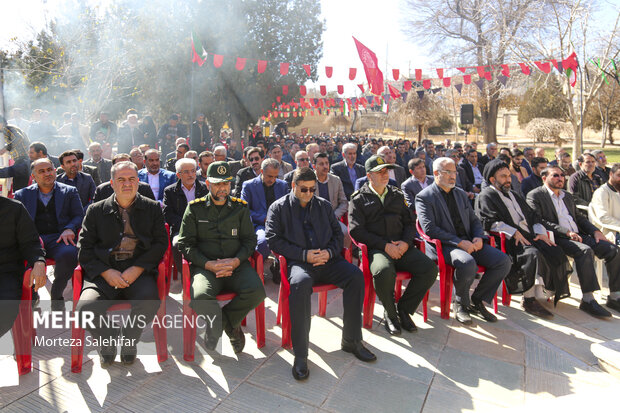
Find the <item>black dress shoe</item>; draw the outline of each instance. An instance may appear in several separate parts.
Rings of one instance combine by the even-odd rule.
[[[123,346],[121,349],[121,353],[120,357],[122,365],[130,365],[134,363],[136,359],[137,355],[137,349],[135,345],[130,345],[132,346]]]
[[[204,338],[204,344],[206,349],[210,350],[214,350],[216,347],[219,340],[220,339],[216,335],[211,332],[207,331],[205,331]]]
[[[602,318],[606,318],[611,317],[611,313],[603,308],[600,304],[594,300],[587,302],[582,300],[580,304],[579,309],[595,317]]]
[[[344,352],[352,353],[355,357],[364,362],[371,362],[376,360],[376,356],[369,350],[365,347],[361,341],[354,342],[350,342],[343,339],[341,343],[341,347]]]
[[[620,299],[612,300],[614,299],[608,298],[606,304],[606,306],[618,312],[620,312]]]
[[[295,358],[292,370],[293,377],[298,381],[305,380],[309,377],[309,371],[307,363],[307,359],[301,359]]]
[[[401,327],[398,318],[390,318],[388,315],[387,311],[384,311],[384,320],[383,320],[386,331],[391,335],[400,335],[401,333]]]
[[[454,309],[455,315],[455,319],[462,324],[466,325],[470,325],[472,324],[472,320],[467,307],[463,305],[457,303],[456,305],[455,303],[455,311]]]
[[[470,307],[470,314],[474,314],[480,316],[485,320],[489,322],[497,322],[497,318],[493,313],[489,312],[482,301],[476,301],[472,299],[472,303]]]
[[[99,350],[100,360],[100,364],[102,368],[106,368],[110,366],[114,363],[117,354],[117,350],[116,346],[102,346]]]
[[[542,318],[548,319],[553,317],[553,313],[550,312],[545,308],[541,305],[535,297],[529,297],[523,299],[522,306],[524,310],[528,313],[536,316]]]
[[[226,332],[230,339],[230,342],[233,348],[235,354],[241,353],[245,345],[245,337],[240,325],[236,328],[232,329],[228,329]]]
[[[409,332],[413,332],[417,331],[417,328],[415,324],[411,318],[410,314],[398,306],[398,315],[400,322],[401,328]]]

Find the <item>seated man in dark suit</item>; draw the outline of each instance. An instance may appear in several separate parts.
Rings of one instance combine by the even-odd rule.
[[[575,200],[571,194],[563,190],[565,177],[561,169],[557,167],[547,167],[542,173],[544,185],[529,192],[527,198],[528,205],[539,213],[546,228],[554,233],[555,243],[568,255],[574,258],[578,277],[583,295],[579,308],[595,317],[611,317],[610,313],[596,302],[592,293],[600,289],[595,270],[594,261],[594,255],[599,258],[605,259],[611,292],[620,292],[620,255],[616,246],[607,241],[603,233],[586,218],[577,212]]]
[[[292,373],[296,380],[305,380],[309,374],[307,362],[310,326],[310,300],[314,282],[331,283],[343,288],[344,324],[341,345],[343,351],[352,353],[359,359],[366,362],[377,360],[375,356],[362,343],[362,313],[364,293],[364,278],[360,270],[341,256],[343,241],[343,234],[328,201],[314,195],[316,190],[316,174],[309,168],[296,168],[293,180],[293,190],[272,204],[267,215],[266,232],[270,247],[276,253],[283,255],[287,260],[289,267],[290,294],[289,299],[292,344],[295,357]]]
[[[343,160],[335,163],[331,167],[331,173],[339,177],[342,182],[347,200],[350,200],[351,195],[355,189],[355,184],[358,178],[365,177],[365,171],[363,166],[357,163],[357,144],[349,142],[343,145],[342,150]]]
[[[132,162],[119,162],[112,167],[111,172],[114,196],[94,204],[88,209],[79,238],[79,261],[83,271],[83,287],[77,307],[79,312],[92,312],[95,316],[93,323],[94,328],[89,329],[92,337],[102,344],[99,350],[101,365],[105,367],[114,363],[118,342],[122,343],[121,360],[122,364],[133,364],[137,354],[136,346],[142,332],[142,325],[137,320],[145,320],[149,324],[159,308],[159,298],[156,279],[158,265],[168,246],[168,241],[162,212],[158,203],[137,194],[138,182],[137,167]],[[120,329],[105,324],[107,308],[113,304],[112,300],[131,300],[131,318],[135,324],[121,326],[123,339],[119,341]]]
[[[437,266],[419,250],[413,247],[413,241],[415,234],[415,226],[410,212],[405,204],[404,194],[397,188],[387,185],[389,177],[388,169],[394,167],[375,154],[366,161],[366,169],[369,181],[352,195],[349,208],[349,228],[352,239],[367,245],[371,271],[376,292],[384,308],[384,325],[389,334],[396,335],[401,333],[401,328],[411,332],[418,330],[410,316],[414,313],[428,290],[437,278]],[[396,307],[394,296],[396,274],[398,270],[411,272],[413,276]]]
[[[465,171],[467,178],[472,185],[472,192],[476,193],[480,192],[483,181],[483,174],[482,176],[483,167],[478,162],[477,157],[478,153],[473,148],[465,153],[465,158],[461,161],[460,165]]]
[[[89,145],[88,150],[91,158],[83,162],[83,165],[95,167],[97,170],[101,182],[110,182],[110,171],[113,164],[111,160],[102,157],[102,149],[101,144],[97,142],[94,142]]]
[[[82,223],[84,212],[77,189],[71,186],[56,182],[56,173],[51,161],[45,158],[34,161],[31,165],[32,174],[36,183],[16,192],[15,198],[23,203],[34,222],[44,245],[46,256],[55,260],[54,279],[51,290],[52,310],[60,311],[64,309],[64,303],[63,292],[68,282],[72,278],[77,262],[78,251],[74,241],[77,233]]]
[[[175,184],[172,184],[165,188],[163,201],[164,207],[163,211],[165,221],[170,225],[170,236],[173,256],[176,264],[177,271],[181,272],[182,266],[182,255],[178,248],[178,236],[180,229],[182,219],[189,202],[203,197],[208,194],[208,190],[205,184],[197,180],[196,175],[196,162],[192,159],[184,158],[176,161],[175,167],[178,180]]]
[[[531,161],[532,174],[530,175],[521,182],[521,188],[523,195],[523,197],[527,197],[527,194],[532,190],[543,185],[541,174],[542,171],[547,168],[547,159],[539,157],[534,157]]]
[[[541,317],[552,317],[552,313],[547,310],[536,300],[535,287],[536,276],[541,277],[547,290],[555,292],[555,304],[560,299],[568,296],[568,277],[572,270],[563,251],[550,240],[538,214],[528,206],[524,198],[511,188],[510,171],[507,164],[498,158],[486,164],[484,172],[485,179],[489,184],[480,194],[476,201],[476,212],[481,220],[485,230],[504,233],[507,238],[506,251],[513,259],[512,270],[506,278],[509,294],[524,294],[522,305],[526,312]]]
[[[261,165],[264,158],[264,152],[261,148],[255,147],[247,151],[245,155],[250,166],[240,169],[237,173],[235,183],[234,196],[238,198],[241,197],[242,186],[244,182],[255,178],[260,175]]]
[[[470,313],[480,314],[487,321],[494,322],[498,319],[486,309],[484,302],[491,303],[500,284],[510,271],[511,261],[507,255],[483,242],[487,238],[465,192],[455,186],[457,170],[454,161],[449,158],[438,158],[432,163],[436,182],[418,194],[416,198],[416,210],[420,224],[425,234],[442,242],[443,254],[447,264],[454,267],[455,309],[455,319],[464,324],[472,324]],[[486,270],[470,298],[469,291],[477,273],[478,265],[485,266]],[[432,259],[436,259],[436,252],[433,244],[426,244],[426,252]]]
[[[407,205],[412,212],[415,212],[415,196],[423,189],[430,185],[434,182],[434,177],[430,175],[426,175],[426,168],[424,160],[417,158],[409,159],[408,168],[411,175],[401,186]]]
[[[19,304],[22,294],[22,283],[25,269],[23,261],[27,261],[27,265],[32,268],[30,284],[34,283],[35,292],[46,284],[45,254],[40,244],[39,235],[33,222],[24,206],[18,201],[0,196],[0,215],[2,219],[3,235],[0,239],[0,338],[11,329],[19,311]]]
[[[78,191],[83,208],[85,211],[91,203],[93,199],[96,187],[94,181],[91,176],[82,172],[78,171],[78,161],[76,153],[71,151],[64,151],[59,157],[61,164],[61,166],[65,173],[59,176],[57,180],[58,182],[75,187]]]
[[[114,191],[110,180],[101,184],[96,188],[92,203],[94,203],[107,198],[112,195],[113,195]],[[142,182],[139,182],[138,187],[138,193],[150,199],[156,200],[150,186],[146,183]],[[131,161],[131,158],[129,154],[120,153],[120,154],[115,155],[112,161],[113,165],[119,162],[124,161]],[[137,148],[135,149],[139,152]]]

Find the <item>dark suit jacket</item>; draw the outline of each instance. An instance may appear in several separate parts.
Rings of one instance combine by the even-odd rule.
[[[478,196],[475,203],[475,210],[477,215],[481,221],[485,230],[489,231],[494,223],[499,222],[503,222],[519,230],[521,229],[513,220],[508,209],[500,197],[502,196],[496,190],[491,187],[486,187]],[[537,213],[530,207],[522,196],[513,190],[511,191],[517,202],[527,222],[530,234],[534,235],[535,233],[533,226],[538,223],[542,223]]]
[[[527,197],[528,193],[532,190],[543,185],[542,178],[536,175],[533,174],[522,180],[521,185],[521,190],[523,194],[524,197]]]
[[[70,186],[74,186],[78,191],[82,205],[85,210],[91,203],[94,197],[96,186],[91,176],[82,172],[78,172],[75,179],[75,185],[71,185],[66,174],[61,175],[57,178],[57,182],[63,183]]]
[[[345,160],[335,163],[331,167],[331,173],[339,177],[343,185],[343,188],[348,201],[352,193],[356,190],[355,186],[355,182],[351,182],[349,175],[348,168]],[[355,163],[353,167],[355,170],[358,179],[366,176],[365,168],[361,165]]]
[[[475,181],[474,176],[474,175],[471,164],[465,159],[464,160],[463,159],[459,165],[459,166],[463,168],[467,177],[467,178],[473,187]],[[482,176],[483,172],[483,168],[478,162],[476,166],[477,167],[481,174]]]
[[[456,168],[458,173],[457,175],[456,182],[456,186],[462,189],[466,192],[472,192],[473,186],[472,182],[469,179],[465,171],[465,169],[460,166],[456,165],[458,166]]]
[[[395,180],[397,183],[397,187],[401,188],[400,187],[402,184],[407,178],[407,174],[404,168],[399,165],[394,164],[394,172]]]
[[[79,236],[78,245],[79,250],[78,259],[85,273],[84,278],[91,281],[100,276],[102,272],[112,268],[110,260],[110,251],[120,243],[123,232],[123,223],[116,204],[112,197],[91,205],[88,210]],[[165,228],[163,214],[158,202],[148,199],[138,194],[130,212],[130,224],[138,241],[131,264],[144,268],[145,273],[156,276],[157,272],[157,267],[168,246],[168,238]]]
[[[109,181],[103,183],[96,188],[92,203],[94,203],[105,199],[111,196],[114,192],[114,191]],[[138,191],[141,195],[153,200],[155,200],[155,197],[150,186],[146,183],[142,182],[139,182]]]
[[[235,181],[234,196],[240,198],[241,196],[242,186],[244,182],[248,181],[257,177],[257,176],[251,166],[248,166],[238,171]]]
[[[66,229],[70,229],[76,234],[82,223],[84,212],[77,189],[62,183],[56,182],[53,189],[55,202],[56,215],[58,223],[58,233],[62,232]],[[37,203],[39,192],[38,184],[34,184],[20,190],[15,193],[15,198],[23,203],[34,222],[36,216]]]
[[[99,179],[103,182],[108,182],[111,178],[111,173],[112,161],[107,159],[102,158],[99,163],[95,163],[91,158],[83,163],[83,167],[86,166],[91,166],[96,168]]]
[[[455,247],[463,240],[456,235],[456,230],[449,212],[447,204],[437,183],[435,183],[420,192],[416,197],[415,204],[419,222],[425,234],[434,239],[438,239],[443,243]],[[486,239],[481,223],[475,214],[473,208],[469,199],[464,191],[455,187],[453,190],[463,224],[470,240],[477,237]],[[427,243],[427,248],[435,250],[433,245]]]
[[[182,188],[182,182],[180,179],[176,184],[172,184],[165,188],[163,197],[164,209],[163,209],[165,221],[170,225],[170,231],[171,237],[175,235],[179,232],[182,219],[188,203]],[[208,190],[205,184],[197,180],[196,179],[195,195],[195,199],[207,196]]]
[[[415,211],[415,198],[418,193],[422,191],[422,188],[419,182],[416,178],[412,176],[405,181],[401,185],[401,190],[404,192],[405,200],[410,210]],[[432,184],[434,181],[434,176],[427,175],[426,177],[428,184],[427,186]]]
[[[264,228],[268,208],[267,208],[263,184],[260,176],[243,183],[241,193],[241,198],[247,202],[250,210],[250,216],[255,229]],[[285,195],[289,192],[288,187],[285,181],[277,179],[274,185],[274,192],[275,198],[274,202]]]
[[[555,237],[568,238],[567,234],[570,230],[559,225],[559,221],[557,213],[552,200],[545,186],[541,186],[529,192],[527,196],[527,202],[530,207],[538,212],[541,216],[543,225],[549,230],[554,232]],[[598,229],[583,216],[577,213],[575,202],[572,195],[564,190],[565,195],[563,199],[569,213],[577,225],[580,233],[586,234],[591,236]]]

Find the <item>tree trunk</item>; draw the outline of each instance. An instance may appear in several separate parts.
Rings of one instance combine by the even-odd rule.
[[[418,135],[417,146],[420,147],[422,139],[423,129],[423,125],[417,125],[418,131]]]
[[[494,91],[489,91],[490,95],[486,98],[487,104],[487,108],[481,109],[482,126],[484,131],[484,143],[497,142],[497,120],[499,105],[500,101],[492,94],[490,94]]]
[[[354,132],[355,124],[357,120],[358,116],[357,111],[354,111],[354,114],[352,122],[350,128],[350,132],[352,133]]]

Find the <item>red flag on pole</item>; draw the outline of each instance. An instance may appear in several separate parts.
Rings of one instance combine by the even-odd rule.
[[[248,59],[244,58],[237,57],[235,68],[239,71],[242,71],[244,68],[247,60]]]
[[[326,77],[331,78],[333,73],[333,67],[327,66],[325,66]]]
[[[355,68],[350,68],[349,71],[349,78],[350,80],[354,80],[356,76],[357,69]]]
[[[311,76],[311,69],[310,65],[304,64],[303,67],[308,76]]]
[[[280,63],[280,74],[283,76],[287,75],[289,71],[289,63]]]
[[[399,77],[399,69],[393,69],[392,71],[393,77],[395,81],[398,81]]]
[[[372,93],[378,95],[384,92],[383,75],[379,68],[377,58],[374,52],[373,52],[353,37],[355,43],[358,51],[359,56],[363,64],[366,76]]]

